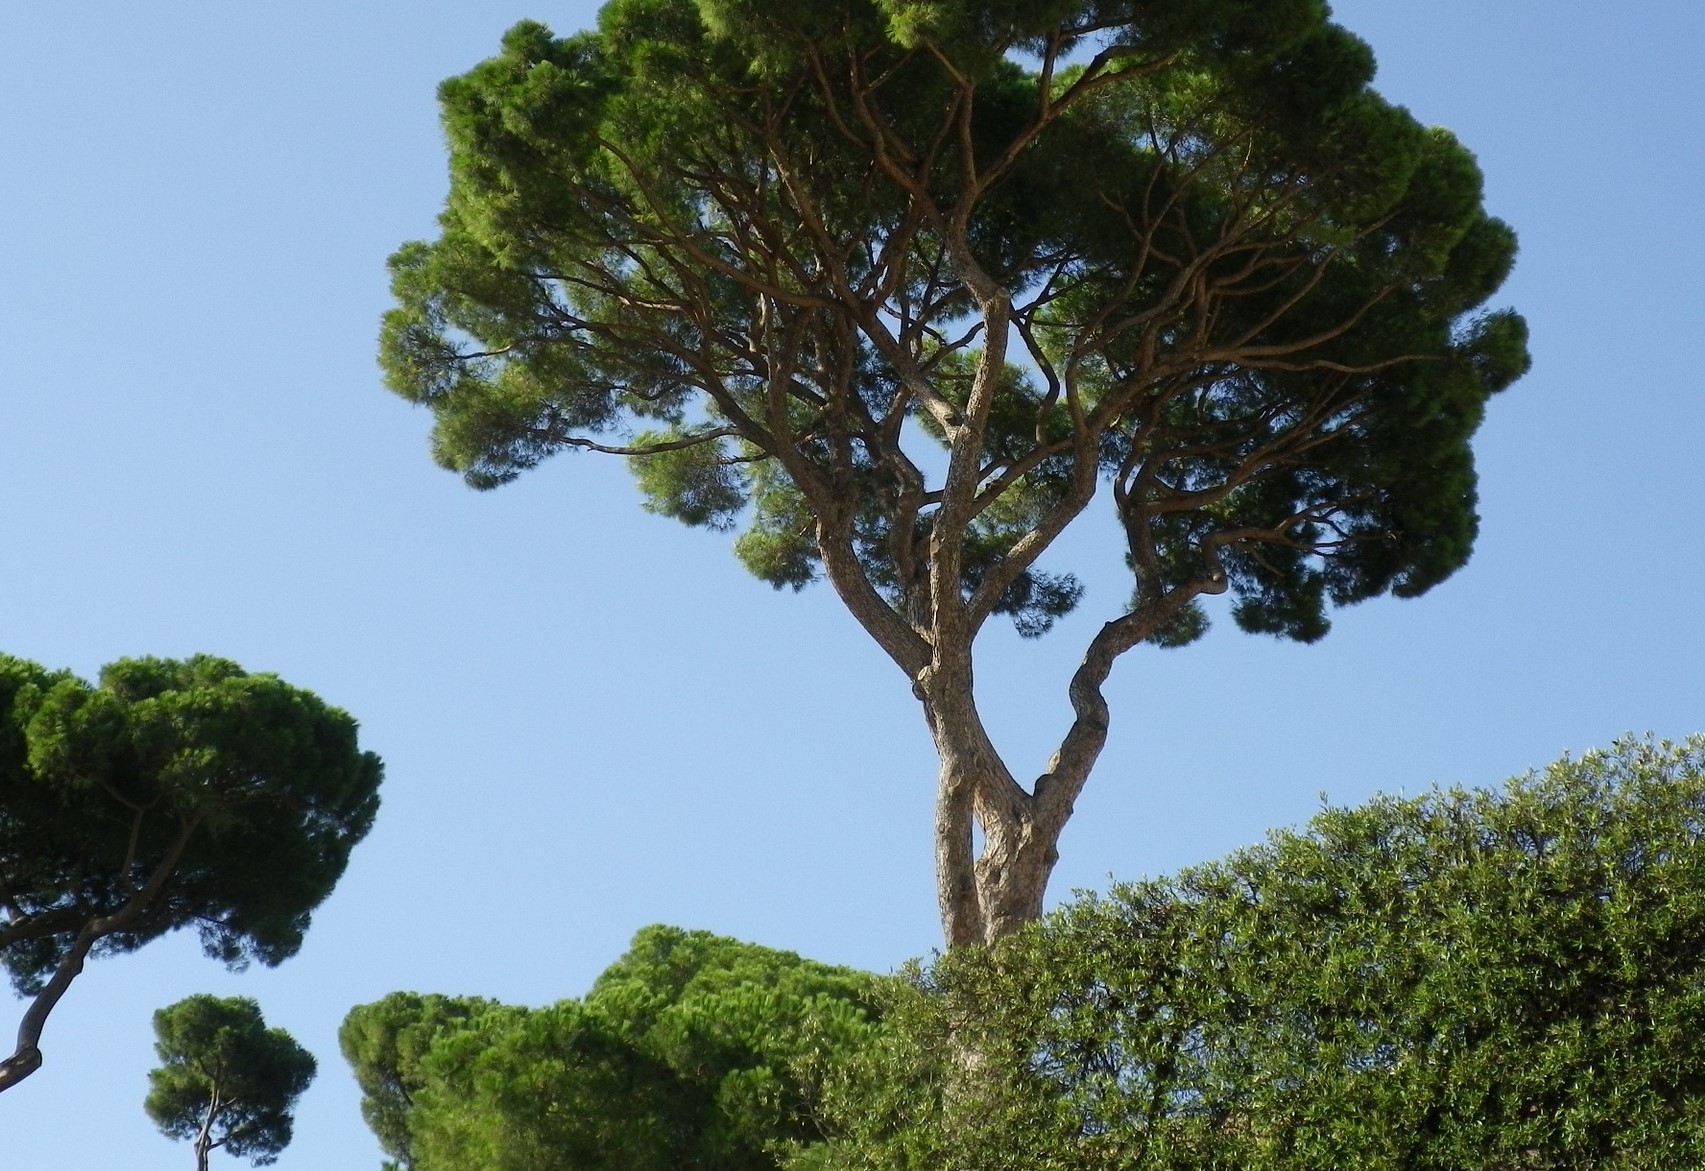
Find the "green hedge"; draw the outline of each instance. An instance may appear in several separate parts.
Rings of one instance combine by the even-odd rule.
[[[952,953],[892,990],[884,1035],[843,1069],[830,1100],[837,1141],[800,1152],[798,1167],[1045,1171],[1058,1168],[1419,1171],[1705,1167],[1705,738],[1680,745],[1633,740],[1513,781],[1502,792],[1443,790],[1322,812],[1305,831],[1275,833],[1265,844],[1171,877],[1083,897],[996,950]]]

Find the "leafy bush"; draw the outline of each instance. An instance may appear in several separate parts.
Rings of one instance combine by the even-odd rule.
[[[836,1141],[804,1152],[798,1167],[1020,1169],[1465,1171],[1540,1168],[1675,1168],[1705,1164],[1705,738],[1680,745],[1631,740],[1513,781],[1503,792],[1444,790],[1323,811],[1308,827],[1167,879],[1119,886],[1105,896],[1087,895],[1002,946],[956,951],[890,989],[885,1030],[836,1077],[828,1100]]]

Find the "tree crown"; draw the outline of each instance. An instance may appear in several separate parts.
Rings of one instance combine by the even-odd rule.
[[[197,1140],[205,1150],[221,1147],[232,1155],[249,1157],[257,1165],[271,1164],[292,1139],[293,1107],[316,1073],[316,1060],[283,1029],[267,1028],[257,1003],[249,998],[218,998],[204,994],[186,998],[153,1014],[157,1053],[162,1064],[150,1073],[150,1090],[144,1104],[148,1114],[168,1137]]]
[[[1036,561],[1101,486],[1110,487],[1134,578],[1133,635],[1171,645],[1205,629],[1196,595],[1229,588],[1241,626],[1307,640],[1324,633],[1328,605],[1425,590],[1464,563],[1476,528],[1470,438],[1487,397],[1526,369],[1523,322],[1511,312],[1478,312],[1511,267],[1514,235],[1484,212],[1475,160],[1446,131],[1424,129],[1372,91],[1373,56],[1314,0],[997,2],[613,0],[593,31],[560,40],[534,22],[510,30],[500,55],[441,88],[453,179],[438,241],[406,245],[391,261],[398,304],[385,321],[381,356],[391,387],[434,410],[436,458],[488,488],[567,448],[627,454],[651,510],[712,529],[742,526],[735,552],[759,578],[797,589],[825,572],[889,653],[914,672],[944,620],[973,631],[994,612],[1039,635],[1079,601],[1079,582]]]
[[[339,1038],[364,1092],[364,1113],[396,1166],[423,1171],[581,1168],[646,1171],[689,1166],[726,1171],[774,1171],[786,1147],[820,1138],[814,1107],[815,1088],[840,1056],[866,1039],[872,1028],[873,977],[706,933],[656,926],[639,931],[627,953],[600,976],[586,997],[531,1010],[474,999],[396,993],[350,1011]]]

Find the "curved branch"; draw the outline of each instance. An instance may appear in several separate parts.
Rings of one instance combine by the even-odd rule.
[[[50,978],[36,994],[21,1019],[13,1054],[0,1062],[0,1092],[13,1087],[41,1067],[43,1059],[39,1046],[40,1037],[49,1015],[82,969],[88,954],[102,938],[122,931],[135,924],[159,897],[180,863],[190,841],[201,826],[204,815],[198,812],[183,828],[144,886],[111,915],[88,921],[80,931]]]
[[[740,436],[743,432],[733,427],[724,427],[696,433],[679,439],[651,444],[628,446],[605,445],[577,436],[562,436],[558,441],[566,445],[606,454],[626,456],[644,456],[685,449],[723,438]]]
[[[1229,585],[1214,544],[1204,547],[1205,569],[1200,577],[1165,594],[1158,602],[1106,623],[1092,640],[1069,685],[1068,696],[1074,711],[1073,723],[1035,786],[1036,812],[1039,832],[1057,835],[1072,812],[1072,808],[1106,742],[1110,723],[1108,706],[1101,690],[1117,658],[1153,633],[1198,596],[1224,593]]]

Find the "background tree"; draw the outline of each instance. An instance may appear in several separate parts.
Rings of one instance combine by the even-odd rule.
[[[91,955],[126,953],[176,928],[194,926],[208,954],[235,968],[255,959],[272,966],[298,951],[312,911],[330,893],[376,814],[382,767],[376,755],[358,750],[355,720],[306,691],[217,658],[119,660],[103,669],[98,685],[15,658],[0,655],[0,962],[27,1004],[13,1054],[0,1063],[0,1091],[15,1084],[41,1066],[40,1036],[47,1018]]]
[[[409,1171],[672,1171],[689,1166],[710,1171],[774,1171],[785,1152],[821,1139],[815,1091],[831,1067],[872,1036],[874,977],[710,934],[656,926],[640,930],[627,953],[600,976],[586,997],[532,1010],[484,1001],[398,993],[350,1011],[339,1042],[364,1092],[363,1111],[395,1167]]]
[[[218,998],[203,994],[187,998],[155,1012],[156,1051],[163,1065],[150,1072],[150,1090],[144,1105],[149,1115],[169,1137],[193,1140],[198,1171],[207,1171],[210,1151],[221,1147],[234,1156],[249,1156],[256,1165],[271,1164],[292,1139],[293,1106],[315,1076],[316,1060],[283,1029],[267,1029],[257,1003],[247,998]]]
[[[826,1098],[838,1140],[813,1149],[810,1167],[1011,1169],[1124,1167],[1137,1171],[1301,1171],[1346,1165],[1369,1171],[1489,1171],[1519,1167],[1628,1169],[1699,1165],[1705,1147],[1705,737],[1681,746],[1630,741],[1513,781],[1503,793],[1450,790],[1321,812],[1306,832],[1286,832],[1219,862],[1078,901],[996,948],[952,952],[897,997],[874,1044],[860,1051]],[[967,1070],[950,1041],[973,1044],[983,1059]]]
[[[470,1025],[473,1019],[489,1011],[504,1011],[504,1006],[484,999],[396,992],[374,1003],[357,1006],[348,1013],[339,1031],[340,1048],[362,1090],[362,1115],[390,1159],[383,1165],[389,1171],[414,1171],[411,1125],[415,1094],[431,1076],[421,1065],[435,1040]]]
[[[1525,327],[1512,312],[1478,313],[1512,265],[1514,235],[1482,210],[1478,167],[1446,131],[1425,129],[1372,92],[1373,55],[1315,0],[995,0],[946,6],[898,0],[613,0],[594,31],[559,40],[533,22],[512,29],[499,56],[441,87],[453,180],[437,241],[405,245],[391,260],[398,306],[385,319],[381,356],[391,387],[435,412],[434,455],[478,488],[498,485],[564,448],[629,456],[650,510],[718,530],[744,525],[735,553],[760,579],[797,590],[821,575],[901,671],[921,703],[940,758],[934,834],[940,908],[949,944],[994,940],[1039,914],[1059,835],[1105,741],[1110,716],[1100,689],[1118,656],[1141,643],[1178,647],[1205,631],[1204,596],[1228,592],[1242,628],[1308,641],[1326,633],[1328,605],[1424,592],[1466,561],[1476,528],[1470,439],[1488,397],[1526,369]],[[1099,494],[1111,499],[1134,589],[1092,638],[1067,690],[1073,715],[1050,762],[1027,789],[995,750],[976,709],[971,646],[996,613],[1039,636],[1081,599],[1077,578],[1042,566],[1043,555]]]

